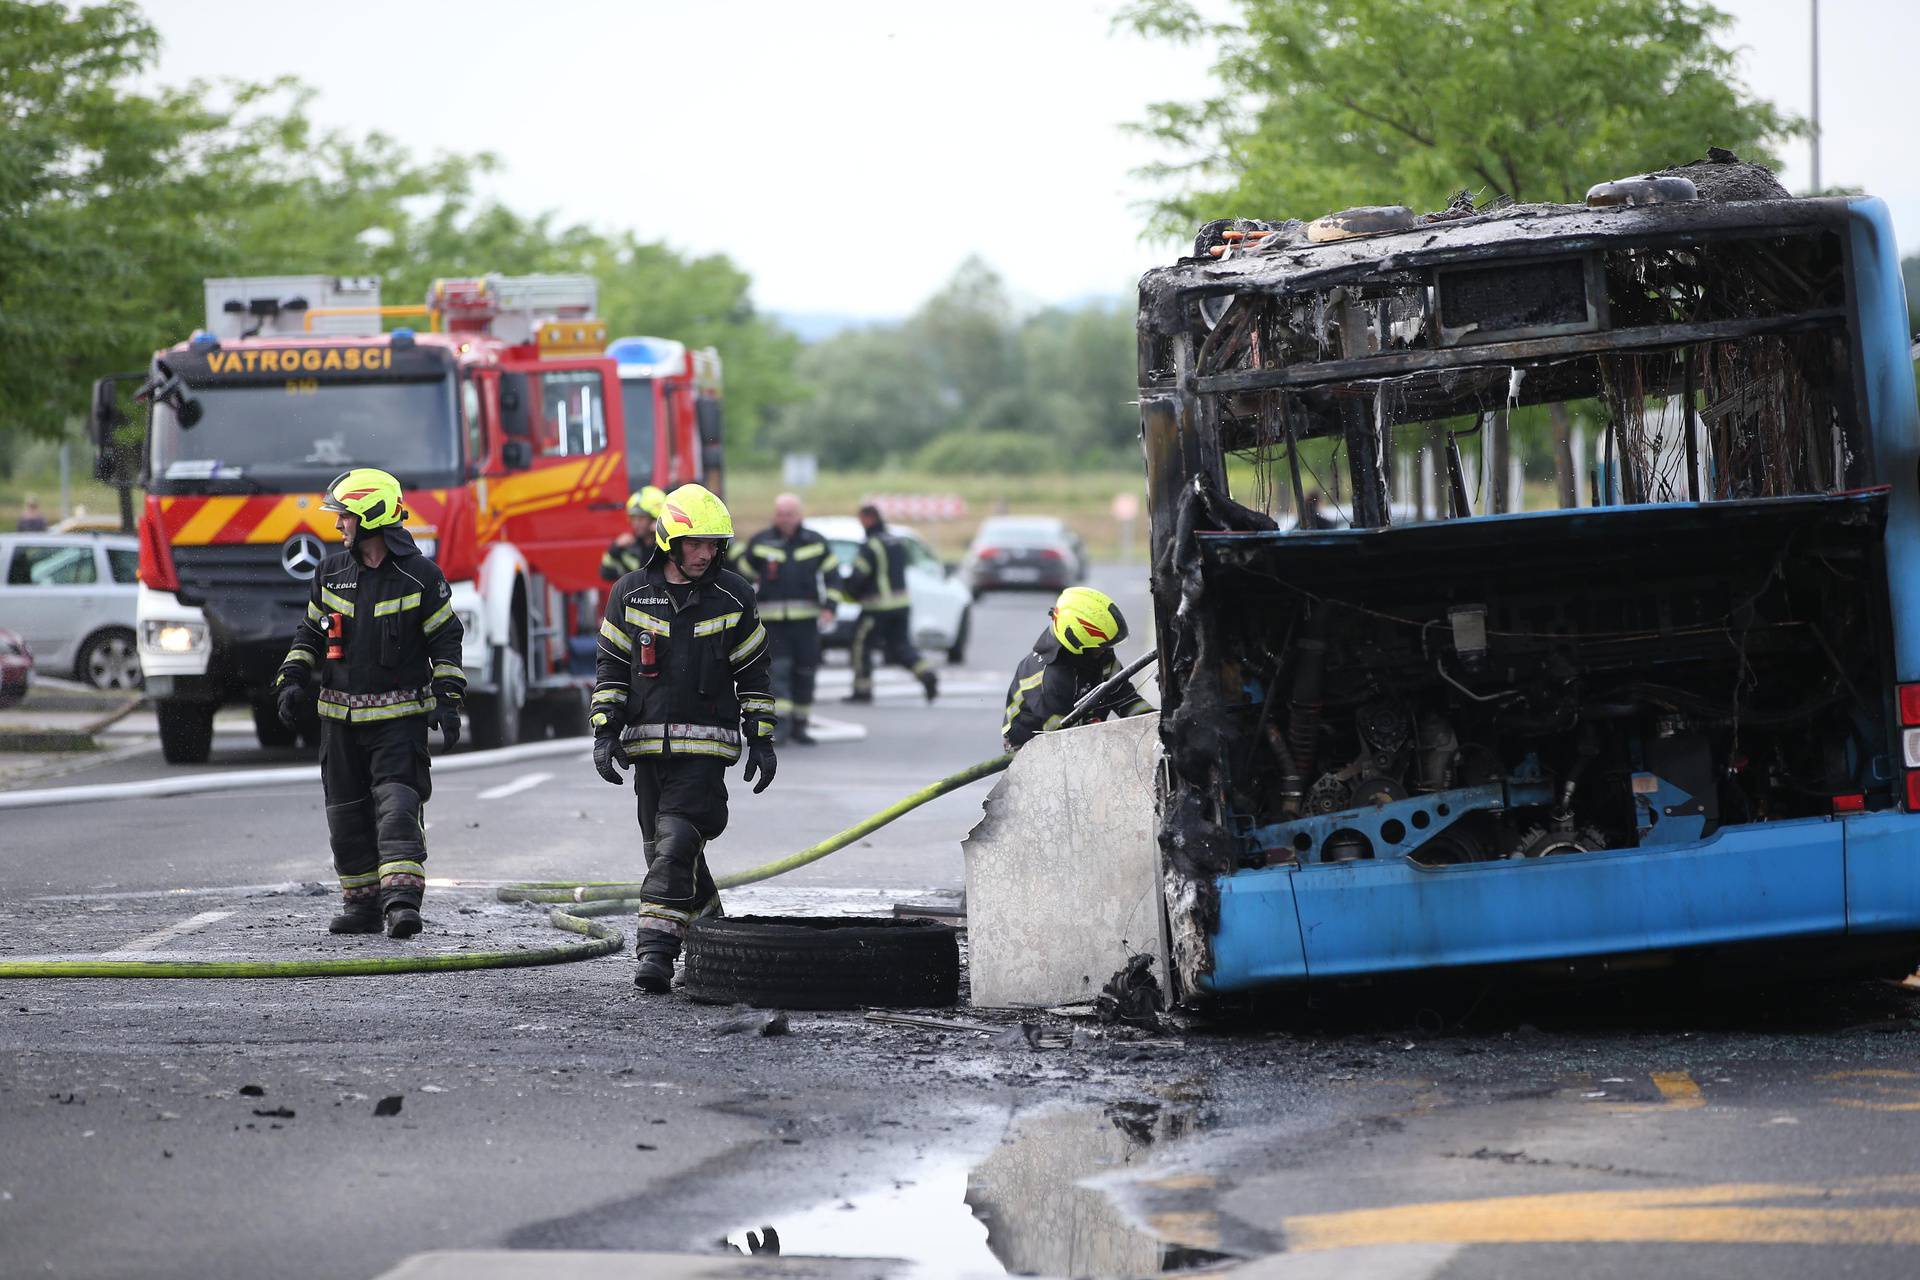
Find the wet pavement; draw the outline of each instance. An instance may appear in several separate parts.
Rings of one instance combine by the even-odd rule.
[[[626,957],[552,968],[327,980],[5,982],[0,994],[0,1275],[376,1277],[434,1250],[507,1250],[527,1274],[555,1274],[550,1249],[655,1258],[630,1274],[669,1274],[661,1254],[719,1261],[777,1238],[785,1274],[886,1276],[1147,1275],[1224,1270],[1263,1276],[1908,1275],[1920,1231],[1920,1002],[1873,982],[1770,989],[1737,1000],[1664,982],[1629,993],[1402,993],[1357,987],[1156,1032],[1031,1011],[928,1010],[984,1029],[871,1022],[856,1012],[790,1012],[785,1036],[740,1031],[741,1011],[637,994]],[[491,887],[518,878],[630,878],[633,800],[565,757],[442,776],[430,811],[428,929],[414,943],[329,938],[319,798],[308,785],[0,813],[0,956],[108,954],[278,958],[551,944],[542,911],[496,903]],[[927,707],[905,695],[848,714],[871,731],[866,742],[784,753],[776,789],[756,798],[735,787],[735,825],[714,849],[721,871],[765,861],[995,747],[996,688]],[[958,839],[978,814],[983,786],[950,797],[801,873],[729,896],[739,914],[873,914],[960,886]],[[986,689],[1037,629],[1038,596],[985,601],[964,689]],[[78,775],[122,779],[165,771],[132,755]],[[462,1253],[451,1274],[509,1274]],[[230,765],[274,762],[233,745]]]

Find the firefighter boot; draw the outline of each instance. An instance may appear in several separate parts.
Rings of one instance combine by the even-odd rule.
[[[939,691],[939,682],[937,673],[930,668],[917,673],[924,692],[926,703],[931,704],[937,699]]]
[[[376,785],[374,793],[380,851],[380,900],[388,936],[400,941],[418,935],[423,924],[419,909],[425,888],[422,804],[419,792],[403,783],[387,782]]]
[[[667,994],[671,989],[674,955],[670,952],[656,949],[640,952],[634,980],[635,987],[653,994]]]
[[[794,744],[806,746],[814,745],[817,741],[810,732],[808,718],[796,716],[791,721],[788,737]]]
[[[366,934],[379,932],[382,927],[381,911],[377,897],[348,898],[343,901],[342,910],[329,921],[328,931],[333,934]]]

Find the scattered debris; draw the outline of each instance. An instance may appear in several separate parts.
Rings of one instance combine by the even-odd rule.
[[[897,1013],[871,1008],[864,1015],[865,1019],[872,1022],[905,1026],[928,1030],[973,1032],[991,1035],[1000,1035],[1006,1028],[993,1024],[959,1019],[943,1018],[926,1015]]]
[[[635,1149],[642,1151],[653,1151],[657,1150],[657,1145],[641,1142],[635,1142]]]
[[[1027,1022],[1021,1022],[1005,1029],[996,1035],[992,1043],[997,1047],[1041,1050],[1071,1047],[1074,1041],[1072,1030],[1058,1030]]]
[[[1163,993],[1152,971],[1153,957],[1143,953],[1131,957],[1126,966],[1115,974],[1102,989],[1094,1002],[1096,1015],[1102,1023],[1122,1022],[1151,1031],[1160,1031],[1160,1014],[1166,1007]]]
[[[252,1114],[258,1117],[290,1119],[295,1117],[295,1109],[288,1107],[283,1106],[272,1108],[254,1108]]]
[[[782,1036],[790,1034],[790,1022],[786,1011],[756,1011],[730,1019],[716,1026],[713,1031],[714,1036],[724,1036],[742,1033],[750,1033],[764,1037]]]
[[[247,1084],[239,1087],[237,1091],[240,1096],[247,1097],[263,1097],[266,1091],[264,1087],[254,1084]]]
[[[390,1117],[400,1114],[403,1105],[404,1095],[390,1095],[379,1100],[376,1104],[373,1114],[377,1117]]]

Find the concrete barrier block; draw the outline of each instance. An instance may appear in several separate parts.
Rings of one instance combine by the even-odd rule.
[[[965,841],[970,982],[973,1004],[984,1006],[1043,1006],[1089,1000],[1137,952],[1153,954],[1155,976],[1166,986],[1168,971],[1160,897],[1159,853],[1155,836],[1154,776],[1160,757],[1156,714],[1039,735],[1022,750],[985,802],[985,814]]]

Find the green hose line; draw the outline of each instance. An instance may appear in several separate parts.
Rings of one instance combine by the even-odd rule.
[[[588,912],[553,910],[548,914],[548,924],[586,937],[588,941],[527,950],[481,951],[407,956],[276,961],[166,960],[32,960],[0,963],[0,978],[241,978],[246,979],[362,976],[523,967],[566,963],[619,952],[624,948],[624,936],[618,928],[579,918]]]
[[[495,892],[503,902],[565,903],[548,913],[548,924],[587,939],[534,949],[384,957],[270,961],[77,959],[0,961],[0,978],[292,978],[361,976],[510,968],[566,963],[620,952],[625,947],[623,931],[588,918],[623,913],[642,890],[639,883],[551,881],[508,885]],[[718,880],[719,888],[732,888],[765,880],[818,860],[941,795],[1005,769],[1013,757],[1005,755],[972,766],[913,793],[830,838],[787,857]]]
[[[1013,759],[1009,753],[973,765],[914,792],[831,837],[784,858],[716,879],[718,889],[731,889],[769,879],[817,861],[940,796],[1006,769]],[[504,902],[577,903],[604,902],[616,905],[639,898],[642,885],[636,882],[593,882],[547,881],[510,885],[497,890],[496,896]]]

